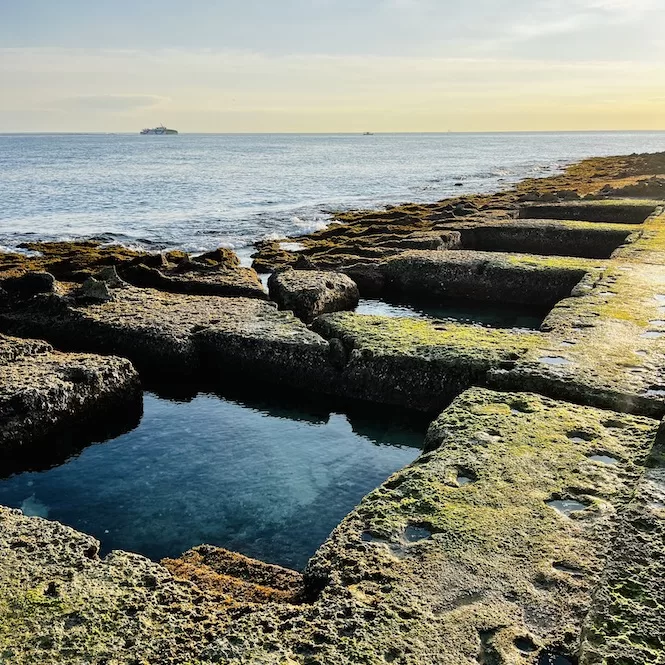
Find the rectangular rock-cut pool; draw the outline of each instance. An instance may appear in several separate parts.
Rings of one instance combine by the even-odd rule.
[[[416,300],[382,299],[361,299],[355,311],[360,314],[427,319],[479,325],[483,327],[526,330],[538,330],[551,308],[539,308],[532,306],[503,303],[481,302],[470,300],[448,299],[446,301],[434,304]]]
[[[200,394],[188,401],[175,401],[145,393],[143,419],[133,431],[88,447],[62,464],[44,471],[19,473],[0,480],[0,505],[22,508],[26,514],[48,517],[95,536],[101,542],[102,554],[114,548],[138,552],[156,560],[176,556],[201,542],[216,545],[300,570],[338,522],[368,493],[394,472],[414,460],[422,444],[426,425],[422,418],[369,406],[326,409],[321,401],[304,406],[221,398],[212,394]]]

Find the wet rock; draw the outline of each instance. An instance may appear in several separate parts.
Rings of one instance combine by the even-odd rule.
[[[458,250],[454,251],[410,251],[388,260],[382,267],[386,280],[386,289],[397,295],[404,294],[427,300],[455,297],[522,304],[552,305],[559,300],[568,296],[573,288],[594,265],[582,259],[561,259],[528,255],[515,255]]]
[[[226,374],[232,369],[254,372],[263,377],[270,376],[276,381],[314,383],[323,381],[329,351],[327,342],[311,331],[291,313],[278,311],[274,304],[256,299],[176,294],[131,286],[113,290],[113,300],[99,303],[82,302],[68,295],[77,293],[76,285],[62,285],[65,296],[42,296],[0,317],[0,325],[4,330],[25,336],[43,337],[64,349],[119,355],[129,358],[140,369],[155,377],[196,376],[208,380],[219,372]],[[316,374],[316,367],[323,368]]]
[[[526,254],[569,256],[593,258],[607,258],[623,243],[629,239],[632,229],[620,224],[584,223],[579,222],[547,220],[489,220],[467,223],[458,227],[461,238],[461,244],[464,249],[498,252],[514,252]]]
[[[227,248],[221,247],[213,251],[204,253],[192,259],[196,262],[204,263],[210,265],[220,266],[229,269],[240,267],[240,261],[237,255],[231,250]]]
[[[331,350],[335,348],[337,363],[345,361],[336,379],[336,390],[344,395],[370,401],[407,406],[422,411],[440,409],[454,397],[471,385],[484,382],[488,371],[525,354],[527,350],[542,342],[539,335],[508,330],[495,330],[461,324],[433,322],[424,320],[342,313],[335,313],[318,317],[312,325],[312,329],[330,342]],[[341,343],[344,353],[337,349]]]
[[[656,204],[623,201],[609,202],[611,203],[580,202],[545,205],[521,206],[519,213],[520,218],[572,220],[595,222],[634,224],[641,224],[658,209]]]
[[[403,238],[388,241],[382,244],[388,247],[394,247],[403,250],[415,249],[434,250],[459,249],[461,245],[460,240],[460,233],[456,231],[432,231],[428,232],[420,232],[410,234]]]
[[[385,278],[380,266],[376,264],[356,263],[348,266],[343,269],[344,274],[348,275],[356,284],[361,295],[365,297],[371,297],[380,295],[383,291],[385,286]]]
[[[319,315],[335,311],[350,310],[357,306],[359,299],[358,287],[352,279],[346,275],[339,273],[319,271],[287,270],[273,273],[268,281],[268,285],[271,298],[277,303],[281,309],[290,310],[303,321],[310,322]]]

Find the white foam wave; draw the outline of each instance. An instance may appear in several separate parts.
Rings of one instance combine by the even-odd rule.
[[[323,220],[319,219],[309,220],[304,220],[297,216],[294,216],[289,219],[297,231],[292,234],[296,236],[301,235],[306,235],[326,228],[329,224],[331,220]]]

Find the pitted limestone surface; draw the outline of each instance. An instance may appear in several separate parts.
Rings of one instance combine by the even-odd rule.
[[[130,362],[122,358],[56,352],[49,345],[39,341],[18,339],[0,335],[0,458],[37,444],[48,446],[46,438],[57,430],[69,426],[77,420],[98,418],[103,414],[111,415],[115,409],[136,410],[140,402],[140,390],[138,376]]]

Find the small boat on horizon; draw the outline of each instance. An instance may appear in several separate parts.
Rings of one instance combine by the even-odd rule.
[[[140,131],[140,135],[177,135],[178,131],[174,129],[168,129],[165,125],[161,125],[154,128],[145,128]]]
[[[375,133],[371,132],[368,131],[363,133],[364,136],[370,136],[375,135],[373,134]]]

